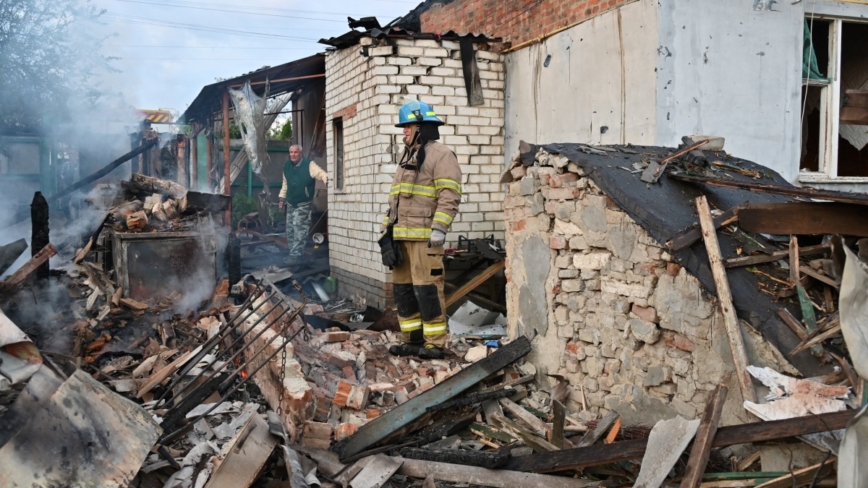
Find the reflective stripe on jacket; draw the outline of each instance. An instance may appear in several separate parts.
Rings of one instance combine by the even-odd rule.
[[[383,231],[389,223],[394,223],[393,236],[395,240],[429,240],[432,229],[447,232],[458,210],[461,196],[461,171],[455,155],[450,149],[436,141],[430,141],[425,148],[426,155],[419,171],[399,167],[390,190],[389,201],[389,210],[383,221]]]

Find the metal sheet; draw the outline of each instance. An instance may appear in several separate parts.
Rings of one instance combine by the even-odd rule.
[[[160,435],[160,429],[150,415],[137,405],[112,392],[78,369],[46,400],[38,405],[28,422],[11,440],[0,449],[0,486],[55,487],[128,487]]]
[[[123,287],[125,297],[140,300],[144,300],[159,296],[166,296],[176,291],[185,294],[191,291],[192,287],[212,290],[216,286],[217,260],[216,236],[195,232],[123,233],[111,232],[115,270]]]

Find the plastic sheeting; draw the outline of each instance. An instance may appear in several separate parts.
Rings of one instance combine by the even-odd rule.
[[[268,163],[267,140],[267,131],[270,125],[266,114],[268,91],[267,86],[264,97],[259,97],[253,90],[248,80],[241,89],[229,89],[230,96],[235,110],[235,121],[240,130],[244,146],[254,173],[262,176],[262,166]]]
[[[842,330],[854,367],[862,379],[868,378],[868,264],[864,263],[847,246],[843,246],[846,256],[839,297],[839,307]],[[868,407],[864,406],[848,426],[839,449],[838,486],[860,488],[868,488],[868,416],[865,411]]]

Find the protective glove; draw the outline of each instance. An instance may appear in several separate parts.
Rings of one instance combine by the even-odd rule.
[[[428,243],[428,247],[436,247],[443,246],[445,243],[446,233],[437,229],[433,229],[430,237]]]

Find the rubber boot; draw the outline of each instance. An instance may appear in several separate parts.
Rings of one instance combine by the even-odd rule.
[[[390,354],[397,356],[420,356],[421,351],[425,348],[420,345],[405,343],[406,344],[394,345],[389,348]]]
[[[419,350],[418,357],[425,360],[440,359],[444,359],[444,350],[432,344],[427,344]]]

